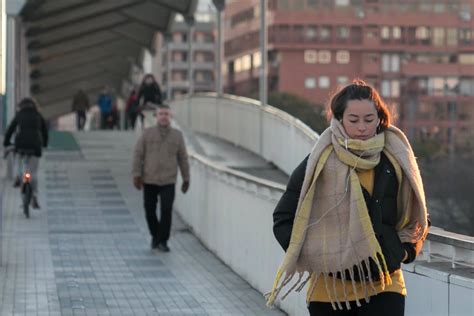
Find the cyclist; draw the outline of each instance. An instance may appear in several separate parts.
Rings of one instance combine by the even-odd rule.
[[[32,187],[33,191],[32,204],[33,208],[40,208],[37,197],[37,189],[38,185],[37,174],[39,164],[39,160],[42,154],[42,147],[47,147],[48,141],[48,131],[45,120],[38,110],[38,105],[34,99],[30,98],[23,98],[18,105],[19,109],[9,126],[4,137],[3,147],[11,146],[11,138],[15,133],[15,139],[14,144],[15,152],[30,154],[26,162],[28,169],[32,177]],[[18,187],[20,185],[22,173],[22,163],[20,160],[15,180],[14,187]]]

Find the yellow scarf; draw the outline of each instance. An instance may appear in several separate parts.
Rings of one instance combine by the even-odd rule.
[[[336,275],[341,274],[343,283],[349,276],[355,290],[354,272],[355,268],[362,278],[367,301],[367,286],[374,288],[373,277],[369,268],[368,275],[364,274],[363,264],[368,268],[370,258],[376,263],[382,284],[382,288],[391,281],[380,246],[376,239],[356,171],[373,169],[380,162],[380,153],[384,150],[400,164],[408,179],[403,183],[399,204],[399,235],[402,241],[416,242],[426,237],[427,231],[426,208],[422,183],[412,150],[402,132],[394,127],[365,141],[349,139],[342,125],[334,119],[330,127],[323,133],[313,149],[309,159],[292,231],[290,243],[283,262],[277,274],[272,291],[268,296],[268,305],[272,305],[282,289],[298,274],[298,279],[283,297],[282,300],[293,290],[301,291],[313,274],[310,293],[321,275],[323,278],[334,308],[342,309],[341,298],[348,307],[347,297],[337,297],[334,287]],[[412,199],[413,194],[417,199]]]

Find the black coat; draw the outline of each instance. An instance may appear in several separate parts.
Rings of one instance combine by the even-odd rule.
[[[138,99],[139,103],[143,105],[147,103],[148,102],[150,102],[154,104],[159,105],[162,103],[162,95],[161,90],[157,82],[154,84],[146,85],[146,84],[141,87],[139,93]]]
[[[17,113],[7,129],[4,139],[3,145],[7,146],[11,145],[11,137],[15,132],[15,150],[33,151],[35,156],[40,157],[42,154],[42,147],[47,147],[48,143],[48,132],[45,120],[37,110],[33,108],[24,108]]]
[[[375,168],[375,179],[374,188],[372,196],[362,187],[365,199],[376,236],[380,244],[390,272],[399,269],[406,250],[409,257],[403,263],[410,263],[416,258],[415,245],[408,243],[401,243],[395,228],[397,221],[397,206],[398,182],[393,165],[386,156],[382,153],[380,162]],[[293,172],[288,183],[287,188],[276,207],[273,214],[274,224],[273,229],[275,237],[285,251],[289,246],[292,229],[300,194],[304,179],[307,162],[309,156],[307,156]]]

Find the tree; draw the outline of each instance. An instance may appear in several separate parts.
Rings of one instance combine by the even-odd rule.
[[[323,105],[316,105],[305,99],[296,95],[286,92],[272,92],[268,98],[268,104],[269,104],[299,119],[311,128],[318,133],[322,133],[328,126]]]

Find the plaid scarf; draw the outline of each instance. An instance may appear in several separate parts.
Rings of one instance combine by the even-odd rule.
[[[357,174],[358,170],[371,170],[379,163],[382,150],[389,158],[397,160],[404,174],[398,198],[398,221],[397,230],[401,241],[415,243],[426,238],[428,231],[426,206],[422,182],[414,154],[405,136],[400,130],[393,126],[369,139],[364,141],[349,138],[340,122],[332,120],[331,125],[320,137],[310,155],[294,221],[290,244],[276,277],[272,291],[267,295],[267,305],[272,306],[281,290],[298,274],[298,279],[282,298],[283,300],[292,290],[301,291],[313,275],[309,291],[311,295],[319,279],[323,279],[334,309],[342,309],[341,299],[345,300],[346,306],[350,308],[346,294],[344,298],[336,296],[335,283],[338,274],[343,282],[351,282],[357,294],[353,272],[357,269],[368,301],[368,285],[376,292],[370,269],[365,274],[362,264],[368,267],[370,258],[376,263],[383,289],[386,284],[392,284],[381,248],[376,238]],[[309,273],[304,281],[305,272]],[[356,304],[360,306],[359,299]]]

